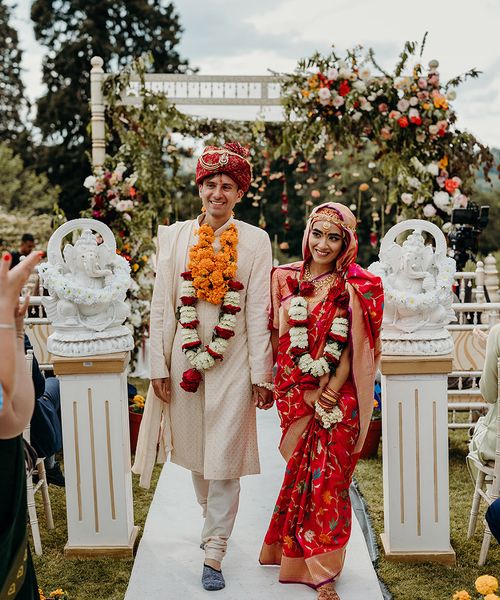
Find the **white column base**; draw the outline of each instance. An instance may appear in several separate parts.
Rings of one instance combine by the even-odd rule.
[[[138,529],[134,527],[126,370],[129,358],[128,351],[109,355],[73,358],[53,357],[54,370],[60,379],[68,533],[68,541],[65,547],[65,554],[75,556],[103,555],[118,556],[131,556]]]
[[[455,555],[450,543],[447,405],[447,375],[451,370],[451,356],[424,357],[400,356],[384,356],[382,360],[383,483],[384,497],[384,533],[382,539],[387,558],[408,561],[431,561],[455,564]]]

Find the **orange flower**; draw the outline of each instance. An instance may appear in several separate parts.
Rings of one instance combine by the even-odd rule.
[[[442,170],[446,169],[446,168],[448,165],[448,160],[447,156],[444,156],[439,162],[439,168]]]
[[[215,236],[212,228],[208,225],[202,225],[198,231],[199,242],[190,249],[188,268],[191,272],[193,277],[193,284],[198,298],[203,299],[213,304],[220,304],[228,290],[227,282],[235,277],[237,269],[237,257],[238,232],[235,225],[231,225],[220,237],[220,249],[216,254],[213,247]]]
[[[435,108],[441,108],[445,110],[449,109],[448,108],[448,104],[445,96],[439,95],[441,96],[434,96],[433,101]]]
[[[329,491],[327,490],[322,494],[322,498],[323,502],[327,505],[330,505],[331,503],[332,497]]]
[[[290,550],[292,548],[294,544],[293,539],[289,536],[285,536],[283,540],[283,541]]]
[[[331,540],[328,534],[322,533],[321,534],[319,537],[319,541],[322,543],[329,544],[331,543]]]

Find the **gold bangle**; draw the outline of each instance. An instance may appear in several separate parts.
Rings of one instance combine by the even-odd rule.
[[[341,393],[332,389],[328,387],[325,387],[323,391],[323,394],[325,394],[328,396],[333,398],[338,401],[339,400],[341,399]]]

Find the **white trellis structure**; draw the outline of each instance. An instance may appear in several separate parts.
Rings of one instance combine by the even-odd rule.
[[[145,75],[145,86],[153,92],[163,92],[172,103],[187,110],[194,107],[252,107],[263,110],[280,107],[280,77],[269,75],[252,76],[210,75],[186,75],[153,73]],[[92,142],[92,163],[94,168],[103,165],[105,157],[105,98],[102,90],[104,81],[111,75],[103,70],[103,58],[96,56],[91,59],[91,120]],[[123,104],[131,106],[139,106],[142,100],[139,91],[140,81],[139,76],[131,75],[130,85],[122,99]]]

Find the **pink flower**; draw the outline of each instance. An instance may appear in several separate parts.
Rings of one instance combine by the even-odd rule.
[[[318,94],[319,100],[322,105],[326,105],[330,102],[331,98],[331,92],[329,88],[326,87],[322,87],[318,92]]]
[[[401,117],[401,113],[399,111],[393,110],[391,112],[390,110],[389,117],[390,119],[394,119],[396,120],[400,118]]]
[[[439,75],[437,74],[433,74],[428,77],[428,84],[434,87],[438,87],[439,85]]]
[[[381,130],[380,134],[383,140],[389,140],[392,138],[393,134],[391,129],[387,127],[383,127]]]
[[[426,100],[430,97],[429,96],[428,92],[424,91],[422,91],[417,93],[417,98],[421,101]]]
[[[453,208],[466,208],[468,204],[468,199],[466,195],[462,194],[459,194],[454,197],[453,202]]]
[[[418,79],[418,87],[423,90],[427,88],[427,81],[426,79],[421,77],[421,78]]]
[[[338,76],[338,72],[336,68],[331,68],[327,71],[326,75],[329,80],[336,80]]]
[[[340,108],[344,103],[345,102],[343,97],[341,96],[337,96],[333,99],[332,103],[335,108]]]
[[[423,208],[423,213],[425,217],[430,218],[436,215],[436,208],[431,204],[426,204]]]
[[[385,113],[388,111],[388,105],[385,103],[380,103],[378,106],[378,108],[379,112],[384,114]]]

